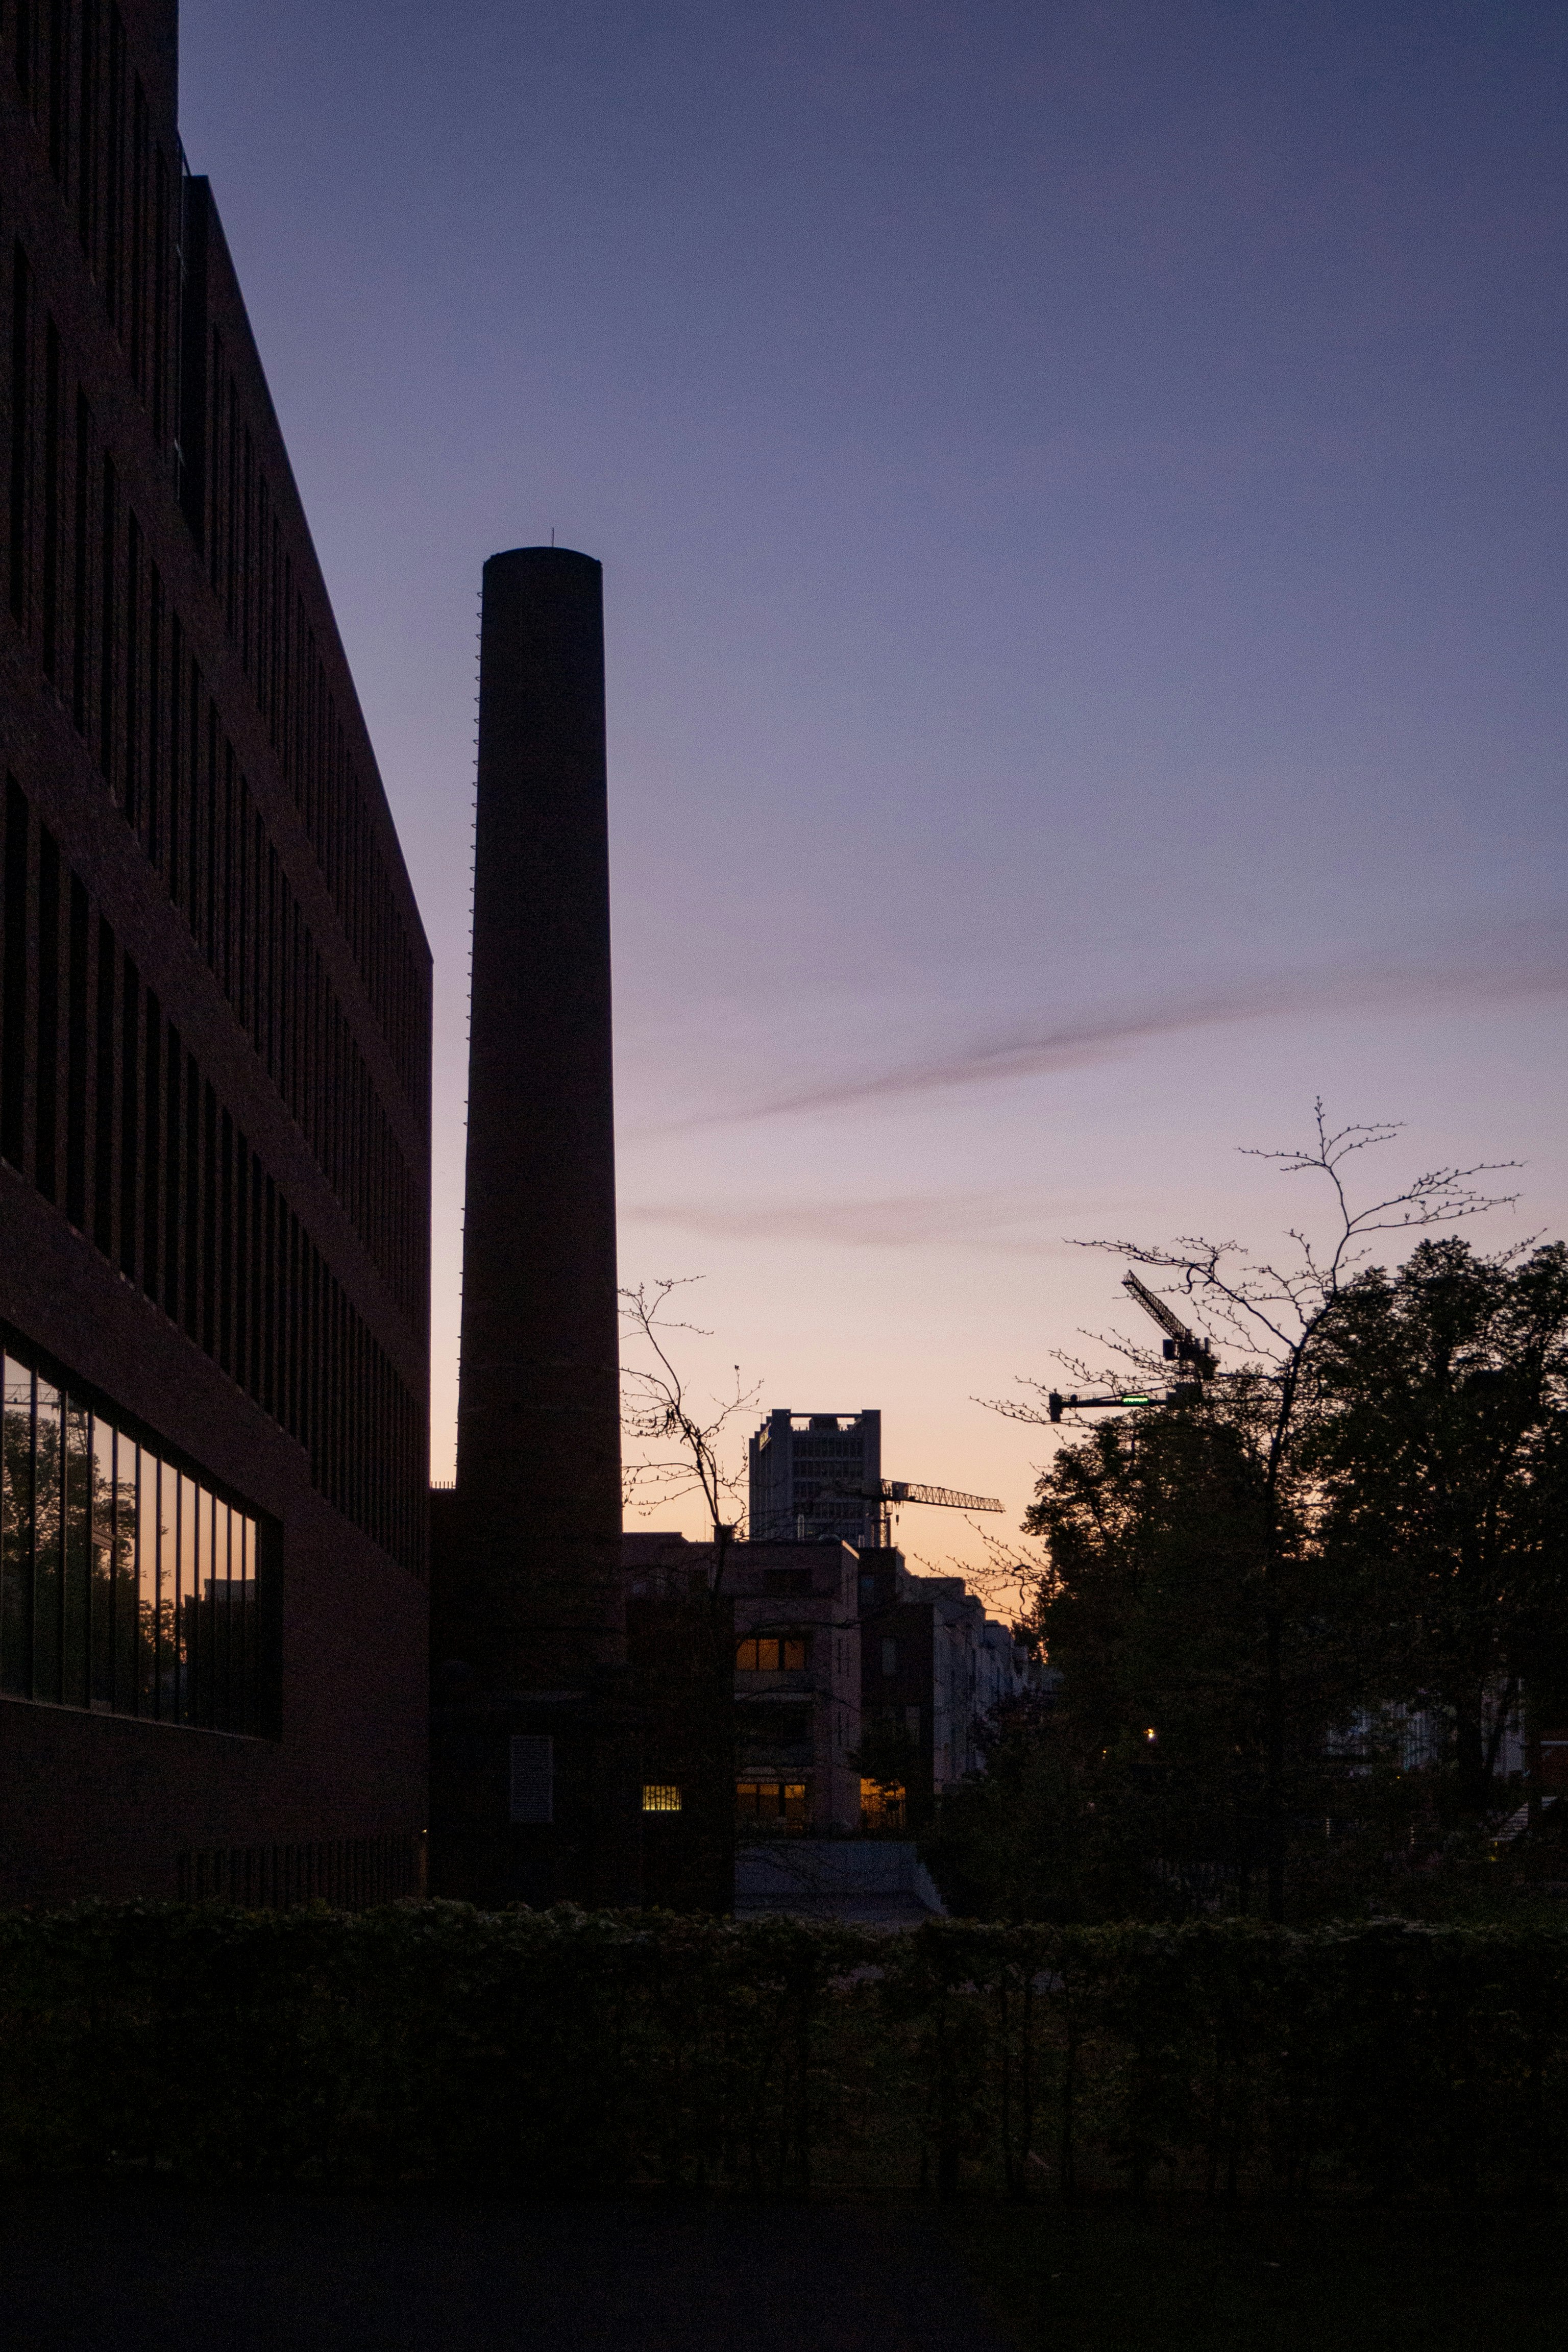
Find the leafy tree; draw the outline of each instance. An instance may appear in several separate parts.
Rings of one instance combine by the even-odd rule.
[[[1435,1714],[1451,1727],[1454,1793],[1460,1814],[1486,1814],[1504,1799],[1496,1781],[1502,1730],[1523,1696],[1535,1717],[1568,1697],[1568,1255],[1561,1243],[1488,1258],[1453,1236],[1422,1244],[1395,1276],[1367,1270],[1344,1295],[1321,1358],[1326,1403],[1311,1453],[1324,1488],[1321,1544],[1331,1569],[1362,1595],[1364,1633],[1383,1697]]]
[[[1488,1166],[1428,1170],[1397,1191],[1356,1205],[1349,1186],[1360,1155],[1393,1140],[1396,1128],[1357,1123],[1333,1130],[1320,1101],[1314,1105],[1314,1135],[1301,1147],[1252,1153],[1286,1174],[1316,1180],[1326,1211],[1315,1233],[1304,1223],[1290,1228],[1284,1250],[1262,1256],[1234,1243],[1185,1236],[1166,1246],[1124,1241],[1089,1243],[1169,1278],[1163,1287],[1184,1313],[1196,1315],[1211,1350],[1228,1359],[1219,1387],[1226,1402],[1204,1408],[1225,1423],[1251,1465],[1244,1499],[1238,1486],[1234,1519],[1237,1591],[1249,1594],[1256,1644],[1261,1756],[1261,1838],[1268,1916],[1283,1919],[1292,1807],[1300,1804],[1300,1752],[1293,1756],[1292,1649],[1323,1639],[1326,1591],[1307,1576],[1314,1538],[1310,1465],[1323,1400],[1323,1356],[1346,1294],[1365,1271],[1377,1237],[1449,1225],[1504,1203],[1474,1187]],[[1146,1349],[1117,1342],[1117,1351],[1156,1382],[1163,1367]],[[1013,1402],[997,1407],[1018,1419],[1044,1421],[1041,1406]]]

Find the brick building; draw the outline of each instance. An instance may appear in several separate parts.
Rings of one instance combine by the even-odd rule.
[[[425,1806],[428,1305],[430,956],[207,183],[186,174],[176,131],[176,13],[172,0],[0,0],[0,262],[5,279],[0,719],[5,799],[0,897],[0,1333],[5,1350],[0,1599],[0,1902],[185,1888],[269,1900],[316,1891],[355,1901],[416,1884]]]

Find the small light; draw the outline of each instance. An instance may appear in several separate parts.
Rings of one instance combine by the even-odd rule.
[[[1157,1739],[1157,1732],[1152,1727],[1146,1730],[1145,1736],[1147,1740],[1152,1741]]]

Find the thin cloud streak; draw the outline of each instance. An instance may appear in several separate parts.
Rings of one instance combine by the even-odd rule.
[[[732,1207],[715,1203],[646,1203],[622,1207],[621,1221],[659,1226],[707,1240],[794,1241],[858,1247],[897,1247],[948,1243],[1039,1256],[1059,1244],[1024,1237],[1016,1229],[1044,1213],[1039,1196],[1009,1193],[953,1193],[876,1200],[763,1203]],[[1058,1202],[1055,1214],[1071,1213]]]
[[[667,1133],[920,1097],[971,1086],[1040,1076],[1111,1060],[1146,1042],[1187,1031],[1300,1014],[1427,1011],[1447,1005],[1492,1003],[1568,994],[1568,955],[1561,925],[1521,925],[1496,942],[1491,958],[1442,964],[1293,973],[1139,1005],[1110,1008],[1051,1028],[1018,1032],[948,1056],[906,1064],[881,1072],[797,1089],[750,1105],[697,1115],[641,1129],[644,1134]]]

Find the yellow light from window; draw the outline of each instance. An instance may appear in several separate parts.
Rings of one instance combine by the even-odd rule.
[[[681,1791],[678,1785],[668,1784],[644,1784],[642,1793],[642,1811],[647,1812],[679,1812],[681,1809]]]

